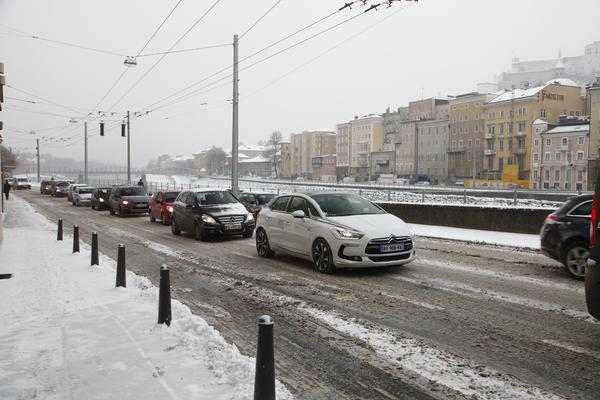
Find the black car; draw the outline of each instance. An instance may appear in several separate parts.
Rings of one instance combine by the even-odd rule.
[[[109,196],[111,189],[110,187],[101,187],[99,188],[94,188],[92,195],[91,204],[92,209],[103,210],[108,209],[108,204]]]
[[[568,200],[557,210],[547,217],[541,230],[541,249],[544,254],[563,263],[568,273],[573,277],[579,280],[583,280],[589,254],[590,222],[592,207],[593,195],[587,194],[574,197]]]
[[[51,194],[52,190],[52,183],[55,181],[51,180],[42,180],[40,184],[40,194]]]
[[[237,196],[240,202],[245,206],[247,210],[253,214],[255,218],[256,218],[262,207],[267,204],[278,195],[274,193],[242,192]]]
[[[66,181],[54,181],[52,184],[51,189],[51,193],[50,193],[52,197],[66,197],[68,194],[68,188],[70,184],[70,182]]]
[[[600,319],[600,247],[598,244],[598,239],[600,232],[600,226],[599,222],[600,218],[600,170],[598,170],[595,180],[590,225],[590,242],[589,240],[590,253],[585,273],[585,293],[587,309],[590,314],[597,319]]]
[[[196,240],[204,240],[210,237],[219,236],[241,235],[245,237],[251,237],[255,226],[255,219],[237,199],[233,194],[226,190],[199,190],[197,191],[184,191],[178,195],[174,203],[171,228],[173,234],[178,235],[183,231],[193,232]]]
[[[143,186],[122,186],[113,186],[111,189],[108,201],[108,206],[110,214],[113,215],[118,214],[121,218],[127,214],[146,214],[148,211],[149,196]]]

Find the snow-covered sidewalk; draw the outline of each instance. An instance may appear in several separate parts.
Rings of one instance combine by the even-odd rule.
[[[146,279],[127,272],[127,288],[115,288],[115,262],[101,255],[100,266],[90,267],[90,252],[84,245],[80,254],[73,254],[71,237],[66,236],[64,241],[56,242],[56,227],[16,196],[6,203],[4,241],[0,246],[0,274],[12,273],[12,278],[0,280],[0,395],[1,399],[252,399],[255,359],[241,355],[235,346],[226,342],[217,331],[179,302],[173,301],[173,320],[170,327],[157,324],[158,289]],[[278,384],[278,399],[293,398],[282,385]]]

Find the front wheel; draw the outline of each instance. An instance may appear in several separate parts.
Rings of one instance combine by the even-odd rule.
[[[267,235],[264,229],[257,229],[256,236],[256,244],[257,252],[259,256],[265,258],[271,258],[275,253],[271,250]]]
[[[584,280],[586,267],[589,256],[589,251],[587,243],[583,242],[576,242],[568,246],[565,252],[563,263],[569,275],[578,280]]]
[[[335,272],[335,266],[333,262],[333,256],[330,247],[327,242],[323,239],[317,239],[313,244],[312,249],[312,253],[314,265],[317,272],[328,274]]]
[[[165,215],[163,214],[165,213],[161,213],[161,218],[162,224],[166,226],[170,225],[170,220],[166,219]]]
[[[150,222],[155,222],[156,220],[156,219],[153,215],[151,210],[149,208],[149,216]]]
[[[124,212],[121,206],[119,206],[118,211],[118,215],[121,219],[122,218],[124,217]]]
[[[180,235],[181,234],[181,230],[177,227],[175,220],[175,218],[172,218],[171,224],[171,228],[172,234],[176,235]]]
[[[195,224],[194,227],[194,235],[196,240],[199,241],[204,241],[206,238],[200,225],[199,224]]]
[[[113,216],[117,213],[111,208],[113,207],[109,207],[109,211],[110,215],[114,215]]]

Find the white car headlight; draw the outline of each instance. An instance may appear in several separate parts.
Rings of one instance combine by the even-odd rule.
[[[104,202],[104,199],[103,198],[99,198],[99,202]]]
[[[254,221],[254,217],[252,213],[248,213],[247,218],[246,216],[246,221],[251,222],[249,221]]]
[[[123,205],[127,205],[130,203],[126,200],[123,200],[122,203]]]
[[[172,213],[173,212],[173,208],[172,206],[168,206],[166,207],[167,211]]]
[[[331,227],[330,230],[336,238],[349,240],[362,238],[365,235],[362,233],[346,229],[339,227]]]
[[[412,240],[413,239],[416,237],[416,234],[413,228],[409,226],[408,229],[409,234]]]
[[[215,219],[212,216],[205,214],[202,215],[202,220],[204,223],[211,224],[215,224],[217,223]]]

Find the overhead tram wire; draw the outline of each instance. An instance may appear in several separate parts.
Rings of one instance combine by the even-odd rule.
[[[221,44],[211,45],[199,47],[187,49],[175,50],[163,52],[151,53],[141,54],[136,57],[136,58],[162,55],[171,54],[175,54],[196,51],[216,48],[227,47],[231,46],[231,43],[225,43]]]
[[[176,4],[171,10],[167,16],[166,16],[158,27],[152,34],[141,49],[138,52],[136,58],[140,56],[140,55],[160,30],[162,27],[177,8],[183,0],[179,0]],[[129,69],[126,65],[124,69],[109,89],[104,95],[97,103],[94,108],[95,111],[99,106],[106,98],[112,91],[121,80],[125,74]]]
[[[263,52],[276,45],[324,21],[342,11],[342,8],[335,11],[315,21],[288,35],[245,57],[239,60],[240,63]],[[196,86],[232,68],[233,64],[229,64],[229,65],[189,85],[184,88],[177,91],[143,108],[144,109],[151,109],[155,106]],[[359,7],[364,5],[361,0],[356,0],[350,4],[360,3]],[[233,76],[231,74],[226,77]],[[217,82],[224,80],[220,79]]]
[[[6,84],[5,86],[16,91],[26,94],[37,99],[39,99],[51,105],[65,109],[76,113],[82,116],[85,116],[86,114],[76,110],[74,107],[68,106],[55,102],[34,94],[30,92],[15,87],[9,84]]]
[[[176,46],[207,16],[222,0],[216,0],[209,8],[206,12],[201,15],[183,35],[179,37],[167,51],[167,53],[162,55],[132,86],[108,109],[113,109],[117,105],[150,73],[169,53]]]
[[[244,32],[239,36],[238,40],[240,40],[248,33],[266,17],[282,0],[277,0],[259,19],[255,22]]]
[[[280,54],[317,37],[334,29],[359,17],[367,13],[364,11],[354,15],[336,24],[318,32],[289,46],[278,51],[251,64],[239,69],[239,73],[253,67],[266,61]],[[199,94],[200,91],[220,82],[230,78],[233,74],[229,74],[200,88],[179,97],[161,106],[155,107],[147,112],[152,112],[167,106],[186,100]],[[260,53],[264,50],[273,46],[272,44],[263,49],[239,61],[240,62]],[[207,81],[207,78],[202,79]],[[281,42],[281,40],[277,42],[276,43]]]

